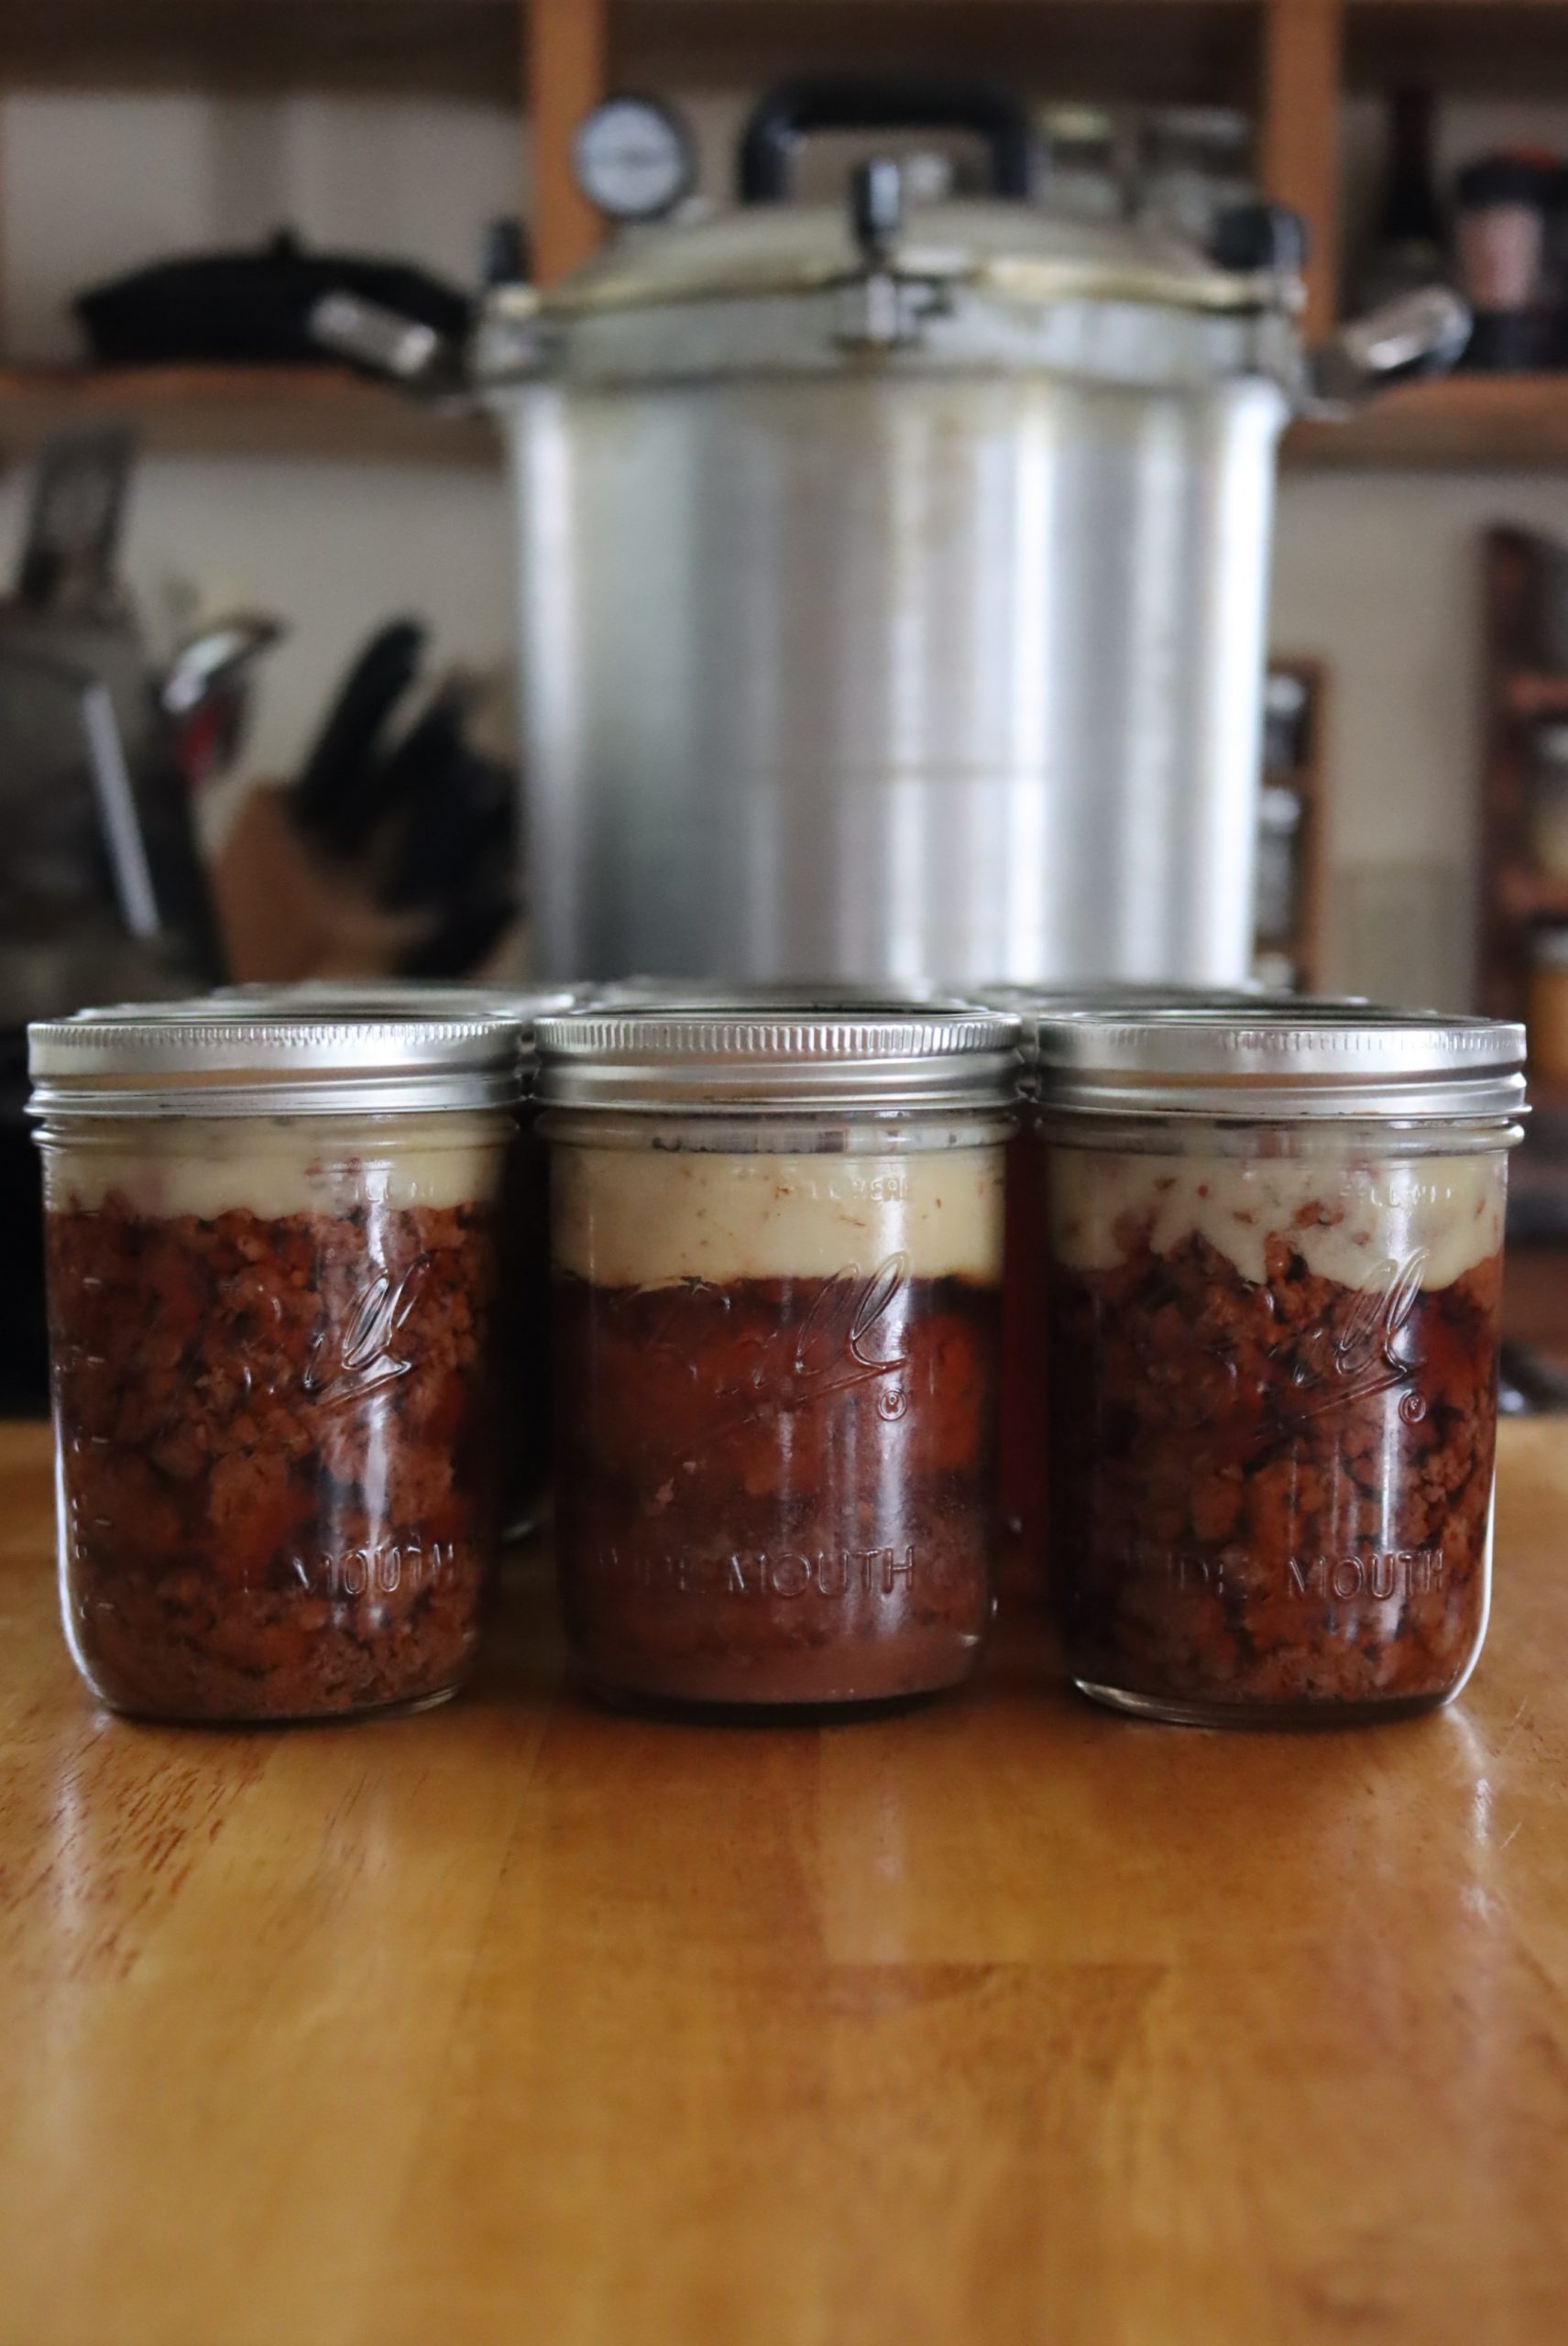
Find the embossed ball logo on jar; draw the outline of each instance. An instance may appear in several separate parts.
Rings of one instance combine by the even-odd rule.
[[[302,1380],[305,1393],[324,1409],[344,1406],[367,1399],[407,1376],[416,1364],[406,1343],[399,1344],[420,1298],[429,1268],[429,1257],[421,1255],[398,1277],[383,1270],[354,1299],[347,1311],[331,1320],[313,1340]]]
[[[798,1299],[786,1282],[774,1324],[737,1337],[726,1360],[721,1340],[733,1306],[729,1291],[702,1279],[682,1282],[672,1297],[670,1311],[653,1343],[676,1374],[688,1375],[695,1355],[711,1356],[708,1321],[719,1341],[718,1356],[725,1363],[708,1388],[717,1434],[756,1422],[764,1413],[791,1414],[855,1388],[881,1384],[875,1403],[879,1417],[892,1424],[906,1415],[910,1397],[899,1380],[908,1365],[898,1330],[907,1308],[911,1262],[900,1251],[864,1275],[857,1265],[845,1266],[827,1279],[810,1282]]]
[[[1399,1349],[1420,1296],[1428,1255],[1420,1248],[1402,1260],[1390,1258],[1378,1265],[1363,1286],[1293,1341],[1289,1382],[1299,1401],[1293,1414],[1304,1418],[1319,1417],[1401,1387],[1398,1409],[1404,1423],[1417,1424],[1426,1416],[1426,1398],[1413,1384],[1424,1362],[1414,1351]]]

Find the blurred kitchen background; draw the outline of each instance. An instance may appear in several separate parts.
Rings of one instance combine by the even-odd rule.
[[[415,399],[323,357],[301,328],[317,258],[367,263],[357,287],[453,334],[485,283],[553,282],[624,228],[605,214],[642,207],[694,222],[733,203],[740,129],[771,86],[802,73],[985,81],[1026,107],[1038,139],[1037,204],[1078,221],[1157,221],[1202,247],[1221,217],[1261,195],[1295,209],[1309,235],[1305,337],[1436,279],[1465,294],[1478,328],[1455,372],[1398,388],[1344,419],[1293,422],[1283,442],[1268,635],[1254,967],[1267,981],[1530,1016],[1541,1113],[1520,1177],[1521,1235],[1568,1236],[1568,5],[1466,0],[56,0],[48,9],[0,9],[0,574],[15,589],[0,626],[0,814],[39,856],[69,857],[73,791],[111,867],[120,930],[176,915],[184,960],[244,978],[384,968],[435,974],[526,970],[530,877],[514,807],[514,525],[495,427],[459,400]],[[907,195],[977,192],[981,160],[963,134],[831,135],[801,150],[798,193],[837,202],[857,160],[897,153]],[[36,992],[87,997],[147,972],[121,938],[31,939],[24,908],[6,915]],[[582,124],[616,92],[653,103],[584,141]],[[1559,1304],[1531,1271],[1530,1334],[1556,1342]],[[148,754],[166,767],[163,798],[121,786]],[[389,844],[374,817],[396,804],[406,818]]]

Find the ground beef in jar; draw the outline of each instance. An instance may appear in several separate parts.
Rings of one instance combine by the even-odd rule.
[[[557,1518],[564,1609],[581,1666],[600,1690],[720,1705],[827,1704],[900,1697],[955,1683],[971,1670],[990,1619],[994,1504],[996,1291],[961,1278],[917,1278],[894,1265],[867,1278],[696,1280],[654,1288],[609,1288],[564,1275],[556,1281]]]
[[[1177,1705],[1322,1713],[1343,1706],[1431,1705],[1464,1681],[1485,1629],[1494,1456],[1500,1256],[1492,1254],[1442,1288],[1421,1288],[1418,1269],[1386,1264],[1357,1288],[1315,1275],[1288,1233],[1266,1240],[1264,1280],[1251,1281],[1200,1233],[1161,1254],[1140,1242],[1113,1268],[1052,1267],[1049,1425],[1052,1581],[1071,1672],[1080,1682]]]
[[[55,1407],[60,1456],[62,1573],[68,1634],[89,1683],[115,1709],[176,1720],[305,1719],[433,1698],[461,1681],[474,1651],[495,1533],[494,1381],[488,1322],[495,1273],[493,1215],[488,1206],[364,1208],[338,1218],[313,1214],[147,1217],[113,1193],[98,1210],[52,1211],[47,1223]]]

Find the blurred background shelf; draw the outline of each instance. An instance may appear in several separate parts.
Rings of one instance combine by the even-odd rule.
[[[374,383],[325,367],[183,367],[102,370],[82,367],[0,369],[0,464],[27,460],[51,432],[112,422],[132,426],[148,453],[293,457],[483,466],[499,462],[499,440],[482,415],[423,407]],[[1297,424],[1287,433],[1286,463],[1316,469],[1376,466],[1442,468],[1568,466],[1568,376],[1459,378],[1397,391],[1350,422]],[[1568,680],[1548,674],[1519,676],[1511,686],[1520,714],[1568,714]]]
[[[1398,466],[1488,468],[1568,465],[1568,374],[1461,376],[1387,392],[1378,401],[1347,421],[1296,424],[1287,437],[1286,460],[1314,467]]]
[[[1568,922],[1568,879],[1541,872],[1522,861],[1500,863],[1494,878],[1500,916],[1519,924]]]
[[[195,75],[233,84],[433,89],[498,96],[510,94],[526,0],[55,0],[48,9],[9,5],[0,16],[0,71],[10,82],[142,84]],[[952,27],[961,21],[981,63],[1028,65],[1066,87],[1084,57],[1104,52],[1125,84],[1136,87],[1150,72],[1146,31],[1160,57],[1212,55],[1254,30],[1269,0],[604,0],[618,68],[656,51],[660,63],[694,59],[717,77],[739,60],[750,74],[770,71],[781,44],[797,57],[805,41],[822,63],[842,61],[870,43],[883,60],[891,46],[915,64],[925,48],[950,51]],[[1427,76],[1517,82],[1543,58],[1559,56],[1563,0],[1345,0],[1347,78],[1352,86],[1376,83],[1417,60]],[[594,13],[601,0],[569,0],[583,14]]]
[[[519,0],[58,0],[47,9],[10,4],[0,9],[0,83],[11,86],[137,88],[197,86],[227,91],[306,89],[381,93],[412,92],[427,97],[488,97],[515,102],[522,16]]]
[[[1221,104],[1256,112],[1260,179],[1271,195],[1301,210],[1312,231],[1309,317],[1313,332],[1325,330],[1338,306],[1341,250],[1340,117],[1343,101],[1406,82],[1529,98],[1568,79],[1568,0],[55,0],[46,8],[0,5],[0,90],[202,90],[211,93],[337,93],[477,102],[516,115],[537,269],[548,280],[591,251],[602,226],[573,185],[566,157],[576,123],[610,87],[752,93],[785,72],[883,68],[891,54],[908,71],[965,70],[995,77],[1040,100]],[[1523,462],[1542,446],[1555,462],[1568,440],[1555,397],[1520,392],[1512,419],[1416,400],[1400,416],[1341,439],[1332,462],[1500,462],[1498,433],[1516,432]]]
[[[1508,712],[1521,718],[1568,718],[1568,675],[1552,671],[1518,670],[1508,672],[1502,681],[1502,690]]]
[[[393,390],[327,367],[185,367],[119,369],[38,368],[0,370],[0,464],[26,461],[52,433],[120,423],[134,429],[142,450],[150,454],[265,456],[481,466],[499,462],[499,443],[483,416],[422,407]]]

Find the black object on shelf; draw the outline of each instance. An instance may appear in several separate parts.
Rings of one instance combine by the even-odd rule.
[[[1367,258],[1360,274],[1358,302],[1367,310],[1448,277],[1446,223],[1437,188],[1433,157],[1434,104],[1431,92],[1415,86],[1396,90],[1388,99],[1387,162]]]
[[[1469,371],[1535,371],[1561,365],[1565,352],[1563,306],[1551,280],[1552,217],[1560,197],[1562,173],[1553,157],[1531,152],[1501,152],[1479,157],[1457,174],[1456,242],[1461,289],[1474,311],[1474,330],[1461,363]]]
[[[73,304],[95,358],[105,365],[253,364],[332,364],[334,360],[312,335],[308,320],[315,304],[330,291],[349,291],[457,343],[467,336],[473,307],[465,294],[422,269],[391,259],[309,251],[286,230],[258,250],[193,255],[160,262],[80,295]]]

